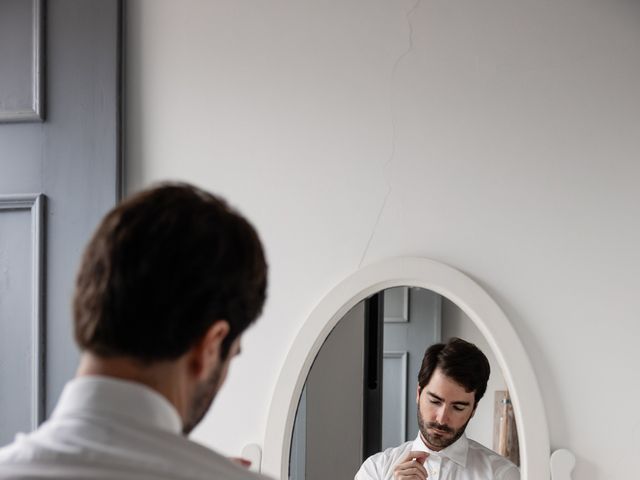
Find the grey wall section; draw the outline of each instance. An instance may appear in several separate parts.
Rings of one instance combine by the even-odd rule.
[[[45,12],[46,120],[42,123],[18,123],[0,124],[0,195],[44,194],[46,200],[44,249],[45,255],[42,283],[44,287],[45,327],[42,332],[45,337],[45,415],[50,413],[64,384],[74,373],[78,356],[72,337],[70,304],[75,273],[81,252],[101,216],[118,201],[120,189],[121,153],[121,44],[122,2],[117,0],[52,0],[44,3]],[[17,402],[29,403],[31,399],[21,398],[17,385],[3,385],[3,392],[12,392],[11,402],[2,405],[4,409],[18,408]],[[0,310],[0,321],[11,330],[17,328],[10,323],[23,315],[15,315],[10,311]],[[32,265],[19,263],[7,271],[11,278],[20,278]],[[13,339],[9,336],[0,338],[0,349]],[[14,295],[30,295],[23,288]],[[25,303],[16,297],[11,299],[16,305]],[[15,52],[26,55],[32,52]]]
[[[362,301],[352,309],[336,326],[327,338],[314,362],[306,382],[306,463],[305,480],[342,479],[353,478],[361,463],[362,449],[362,409],[364,334],[364,305]]]

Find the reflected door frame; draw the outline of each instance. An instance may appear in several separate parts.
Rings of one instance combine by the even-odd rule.
[[[340,319],[356,304],[371,295],[384,289],[401,286],[412,286],[434,291],[457,304],[474,323],[486,339],[503,371],[515,410],[521,451],[522,480],[550,479],[550,448],[547,421],[539,386],[529,359],[519,338],[505,314],[487,292],[468,276],[449,266],[429,259],[416,257],[398,257],[372,264],[357,271],[337,285],[315,308],[301,329],[288,354],[279,376],[271,403],[265,435],[263,460],[261,471],[276,478],[287,478],[291,438],[297,405],[306,379],[314,359],[328,335]]]

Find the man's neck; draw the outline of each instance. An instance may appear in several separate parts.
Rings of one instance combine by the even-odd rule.
[[[430,444],[428,442],[422,434],[422,432],[419,432],[419,434],[420,438],[425,446],[431,450],[435,452],[440,452],[438,451],[442,450],[442,447],[437,447]]]
[[[176,409],[184,422],[184,420],[188,408],[186,390],[183,380],[181,373],[181,361],[166,362],[162,361],[148,363],[129,357],[107,357],[99,356],[90,352],[83,352],[76,374],[77,377],[86,376],[104,376],[138,383],[146,386],[154,390],[166,398]]]

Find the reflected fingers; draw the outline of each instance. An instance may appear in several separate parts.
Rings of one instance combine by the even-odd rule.
[[[403,459],[394,469],[394,480],[425,480],[428,476],[427,470],[423,465],[428,455],[424,452],[410,452],[408,456]]]

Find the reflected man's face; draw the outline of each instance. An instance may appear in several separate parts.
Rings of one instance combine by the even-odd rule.
[[[419,429],[423,440],[428,447],[435,451],[443,449],[455,442],[464,432],[475,411],[475,399],[474,392],[466,392],[464,387],[442,373],[440,369],[436,369],[427,385],[423,389],[418,388],[417,397]]]

